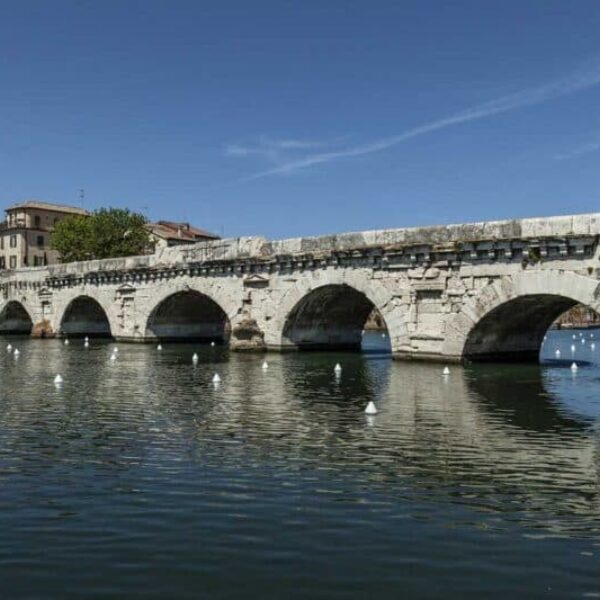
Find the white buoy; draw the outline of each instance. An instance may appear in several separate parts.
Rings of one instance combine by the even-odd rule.
[[[198,362],[199,358],[197,353],[194,353],[192,357],[192,361],[195,365]]]
[[[364,412],[368,415],[374,415],[378,413],[378,411],[373,401],[369,401],[369,402]]]
[[[13,348],[11,344],[9,343],[6,347],[7,352],[10,353],[12,352]]]
[[[54,383],[55,385],[59,385],[63,383],[63,377],[59,374],[57,374],[54,379]]]
[[[384,333],[382,333],[381,336],[382,338],[386,338],[386,334]]]
[[[442,373],[443,373],[444,376],[450,375],[450,370],[448,366],[445,366]]]
[[[114,351],[113,353],[111,353],[110,357],[110,361],[116,361],[117,359],[117,355]]]
[[[162,345],[160,344],[157,345],[157,350],[160,351],[162,351]]]
[[[592,333],[590,333],[590,338],[594,339],[592,338],[594,338],[594,334]]]
[[[89,337],[87,336],[85,336],[84,340],[85,342],[89,342]]]
[[[84,347],[87,348],[89,347],[89,342],[87,339],[84,343]]]
[[[574,333],[572,336],[573,341],[574,340],[576,339],[576,335]]]
[[[583,333],[581,332],[579,332],[579,336],[582,337],[583,335]]]
[[[561,354],[560,350],[558,348],[555,352],[555,354],[556,358],[560,358]]]
[[[590,345],[591,350],[595,350],[595,344],[593,341]]]
[[[215,347],[215,343],[213,340],[211,343],[211,347]]]
[[[573,345],[575,344],[571,345],[571,352],[574,353],[576,349],[575,345]]]
[[[582,344],[585,344],[586,342],[585,338],[582,338],[581,341]]]
[[[269,366],[267,362],[268,361],[263,361],[261,368],[265,371],[268,370]]]
[[[68,338],[64,340],[64,345],[69,345],[69,341]]]
[[[570,369],[574,372],[578,370],[578,367],[576,363],[574,361],[571,365]]]
[[[215,385],[216,384],[220,383],[221,379],[217,372],[215,373],[212,379],[212,381]]]
[[[334,368],[334,371],[337,375],[341,374],[342,370],[341,364],[337,363]]]
[[[20,352],[16,347],[13,353],[14,357],[17,358],[20,354]]]
[[[119,353],[119,349],[116,345],[113,349],[113,353],[117,354]]]

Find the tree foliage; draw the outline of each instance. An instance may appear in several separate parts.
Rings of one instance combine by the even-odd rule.
[[[67,262],[127,256],[143,254],[149,246],[150,242],[149,233],[145,226],[146,220],[143,215],[131,212],[127,209],[111,208],[102,208],[87,216],[72,216],[57,223],[53,232],[51,240],[51,245],[59,254],[61,262]]]

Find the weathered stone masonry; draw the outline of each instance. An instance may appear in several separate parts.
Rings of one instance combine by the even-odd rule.
[[[39,335],[110,335],[124,341],[194,338],[222,340],[229,337],[232,350],[282,350],[294,348],[351,348],[359,346],[362,327],[373,307],[378,309],[386,323],[394,357],[401,359],[449,360],[472,359],[536,359],[544,333],[554,319],[577,302],[598,310],[600,214],[377,231],[275,241],[259,237],[239,238],[164,249],[155,255],[85,262],[7,272],[1,278],[0,331],[34,330]]]

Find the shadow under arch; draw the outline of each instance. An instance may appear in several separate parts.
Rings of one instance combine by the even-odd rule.
[[[368,320],[373,323],[373,327],[380,331],[386,342],[381,348],[381,352],[390,352],[389,337],[385,320],[374,304],[366,295],[347,284],[326,284],[310,291],[298,301],[287,316],[284,325],[282,335],[282,349],[317,350],[360,351],[362,347],[363,333]]]
[[[81,337],[86,336],[111,338],[112,334],[109,320],[105,310],[98,301],[91,297],[86,295],[82,295],[75,298],[67,305],[62,318],[59,331],[60,335],[75,337]]]
[[[505,362],[538,362],[540,350],[544,336],[554,321],[561,315],[577,304],[577,301],[567,297],[549,294],[535,294],[522,296],[506,302],[489,311],[483,318],[478,321],[468,334],[463,352],[464,358],[470,361]]]
[[[30,334],[33,327],[33,322],[28,312],[22,304],[18,301],[12,300],[5,305],[0,313],[0,333],[7,334]]]
[[[152,311],[147,321],[145,335],[146,339],[151,340],[157,339],[167,341],[192,341],[226,343],[229,338],[231,328],[228,316],[219,304],[207,295],[194,290],[176,292],[163,299]]]

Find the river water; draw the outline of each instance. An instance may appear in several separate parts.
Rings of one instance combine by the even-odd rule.
[[[78,339],[65,346],[58,340],[0,339],[0,598],[113,598],[263,598],[600,598],[600,348],[592,350],[590,332],[553,332],[545,343],[542,358],[552,360],[558,346],[562,361],[542,366],[452,366],[450,376],[442,376],[440,365],[394,362],[382,354],[269,354],[269,370],[261,370],[262,357],[229,353],[224,349],[167,344],[160,353],[154,346],[121,344],[117,361],[108,360],[113,344],[94,340],[87,351]],[[367,418],[363,410],[372,399],[380,413]],[[9,341],[21,350],[17,359],[3,349]],[[571,343],[581,367],[571,372]],[[333,374],[336,361],[344,367],[340,379]],[[52,384],[57,372],[65,378],[62,387]],[[210,382],[215,372],[222,378],[217,388]],[[192,365],[192,352],[200,354],[197,366]]]

